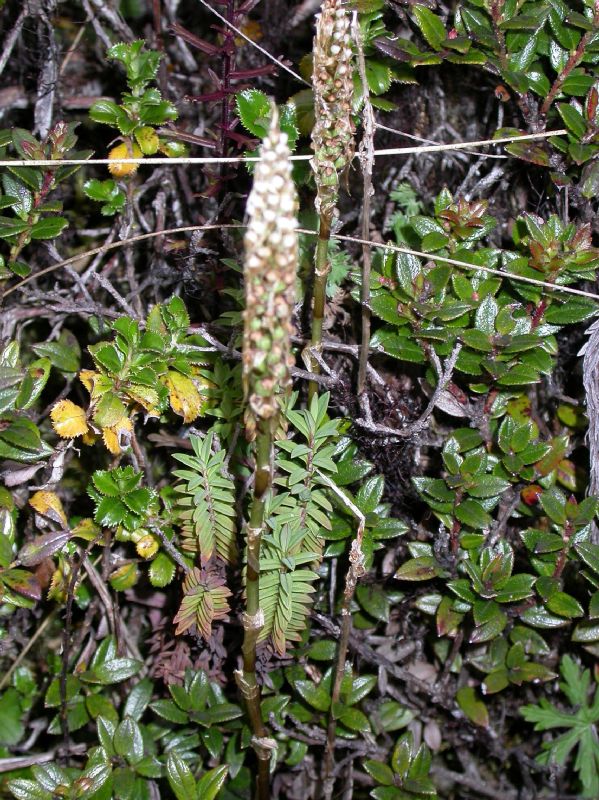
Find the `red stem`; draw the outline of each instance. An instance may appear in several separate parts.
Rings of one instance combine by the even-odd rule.
[[[540,109],[541,116],[546,116],[553,102],[560,91],[564,82],[571,72],[580,62],[584,56],[585,50],[590,37],[595,35],[596,31],[586,31],[581,38],[577,47],[571,54],[567,62],[561,72],[557,77],[552,86]],[[599,2],[595,2],[594,22],[595,26],[599,25]]]

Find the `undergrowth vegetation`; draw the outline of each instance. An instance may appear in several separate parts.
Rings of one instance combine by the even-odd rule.
[[[0,141],[0,796],[20,800],[118,800],[372,797],[378,800],[599,797],[599,389],[597,314],[599,151],[599,5],[596,0],[465,0],[417,4],[323,0],[322,7],[238,0],[213,5],[181,0],[41,3],[19,12],[0,2],[8,35],[0,60],[7,100]],[[46,47],[38,65],[27,60],[33,40]]]

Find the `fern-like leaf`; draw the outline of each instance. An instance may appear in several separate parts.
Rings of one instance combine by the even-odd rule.
[[[226,616],[229,610],[227,599],[231,594],[223,578],[213,573],[194,568],[187,575],[183,584],[184,596],[179,610],[173,621],[177,624],[176,634],[183,634],[195,624],[200,635],[206,639],[210,638],[212,622]]]
[[[338,441],[340,421],[327,419],[329,394],[313,397],[309,409],[297,411],[292,409],[293,397],[285,416],[297,434],[295,438],[277,442],[277,469],[280,474],[275,483],[288,491],[279,493],[270,503],[269,514],[275,517],[278,524],[293,523],[299,519],[300,527],[308,530],[303,543],[306,548],[321,554],[324,546],[323,532],[331,529],[332,506],[325,494],[321,475],[333,475],[337,469],[333,459]]]
[[[175,487],[178,494],[175,511],[176,518],[182,532],[182,548],[189,552],[198,553],[202,564],[206,564],[215,552],[227,563],[233,563],[237,558],[235,513],[235,490],[233,481],[224,474],[225,450],[212,452],[213,434],[209,433],[203,440],[198,437],[190,437],[194,455],[178,453],[173,457],[189,468],[174,471],[174,475],[183,481]]]
[[[264,625],[260,632],[258,641],[263,641],[270,637],[277,653],[284,655],[286,647],[286,640],[299,641],[306,626],[306,620],[312,600],[311,594],[315,591],[313,583],[319,576],[310,570],[299,569],[292,572],[270,571],[260,575],[260,601],[264,616]]]
[[[307,550],[305,541],[309,532],[304,528],[300,528],[296,519],[294,524],[279,525],[276,530],[264,537],[261,557],[260,594],[260,604],[264,614],[264,625],[260,632],[258,642],[270,638],[276,651],[281,655],[285,654],[286,640],[297,641],[305,629],[314,591],[313,583],[319,576],[311,570],[298,568],[319,560],[319,553]]]

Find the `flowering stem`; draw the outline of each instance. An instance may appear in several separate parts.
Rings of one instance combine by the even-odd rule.
[[[315,123],[312,133],[312,147],[315,153],[312,161],[317,191],[315,206],[319,217],[319,236],[316,250],[311,344],[308,362],[313,372],[319,374],[320,368],[316,358],[322,346],[322,334],[326,297],[326,286],[330,269],[329,246],[332,222],[335,215],[339,189],[339,177],[349,166],[353,158],[354,148],[354,126],[352,116],[353,81],[352,76],[352,53],[349,29],[350,19],[346,5],[340,0],[323,0],[321,13],[317,17],[316,36],[314,42],[312,83],[315,103]],[[317,393],[317,381],[310,381],[308,393],[310,399]]]
[[[297,199],[293,182],[286,135],[279,130],[277,108],[273,106],[270,130],[262,145],[262,159],[255,168],[254,185],[247,204],[249,220],[245,240],[245,259],[244,270],[246,306],[244,316],[243,353],[243,383],[246,402],[245,425],[247,439],[255,441],[255,465],[253,497],[246,532],[247,538],[246,609],[243,615],[244,638],[242,647],[243,669],[234,673],[245,703],[253,735],[252,743],[258,759],[257,800],[269,800],[269,762],[277,742],[269,737],[261,715],[261,693],[256,676],[257,646],[264,623],[264,613],[260,603],[260,549],[265,523],[265,505],[272,483],[272,444],[280,414],[280,397],[291,388],[291,322],[297,266]]]
[[[244,637],[242,646],[243,664],[243,673],[236,675],[238,684],[246,703],[247,715],[254,735],[252,743],[258,757],[257,800],[266,800],[269,796],[269,767],[271,748],[267,730],[262,720],[261,705],[261,691],[256,678],[256,649],[258,637],[264,622],[264,616],[260,604],[259,590],[260,556],[261,539],[264,526],[264,514],[266,497],[272,483],[271,458],[272,436],[269,429],[269,424],[260,422],[258,426],[256,441],[256,460],[253,497],[247,534],[246,610],[243,616]]]

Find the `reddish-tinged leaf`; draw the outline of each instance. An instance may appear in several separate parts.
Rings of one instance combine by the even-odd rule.
[[[452,607],[452,600],[448,597],[444,597],[439,605],[437,611],[436,622],[437,632],[438,636],[448,636],[453,637],[456,635],[464,615],[454,611]]]
[[[568,445],[568,436],[560,436],[553,439],[550,451],[539,461],[535,465],[538,474],[544,477],[556,470],[565,456]]]
[[[182,634],[195,625],[202,636],[207,639],[211,636],[211,623],[226,616],[229,610],[227,599],[232,593],[225,584],[224,579],[219,576],[194,567],[187,575],[183,584],[184,596],[179,610],[173,621],[177,623],[176,634]]]
[[[533,142],[525,141],[527,142],[514,142],[506,145],[505,148],[510,154],[528,162],[541,166],[549,166],[549,155],[543,147],[543,146]]]
[[[230,78],[240,80],[249,80],[257,77],[269,75],[276,71],[276,66],[274,65],[266,65],[257,68],[242,70],[235,70],[230,73]]]
[[[37,578],[31,573],[26,570],[18,569],[13,569],[6,572],[2,575],[2,580],[12,591],[29,599],[37,601],[41,600],[42,592],[40,584]]]
[[[228,94],[233,94],[236,90],[232,89],[228,90],[223,89],[214,92],[201,95],[185,95],[183,99],[187,102],[195,102],[199,103],[217,101],[223,100]]]
[[[172,33],[185,41],[192,46],[195,47],[208,55],[216,55],[222,53],[222,48],[207,41],[197,36],[189,31],[181,25],[175,22],[170,27]]]
[[[539,498],[543,491],[542,487],[536,484],[532,484],[522,489],[521,494],[521,498],[524,503],[529,506],[532,506],[538,503]]]
[[[69,539],[70,533],[67,529],[60,531],[54,531],[38,537],[33,541],[25,545],[19,553],[19,558],[23,566],[27,567],[37,565],[47,558],[51,557],[53,554],[62,549]]]
[[[558,464],[557,477],[561,484],[572,491],[576,491],[576,469],[574,463],[568,459],[564,459]]]

